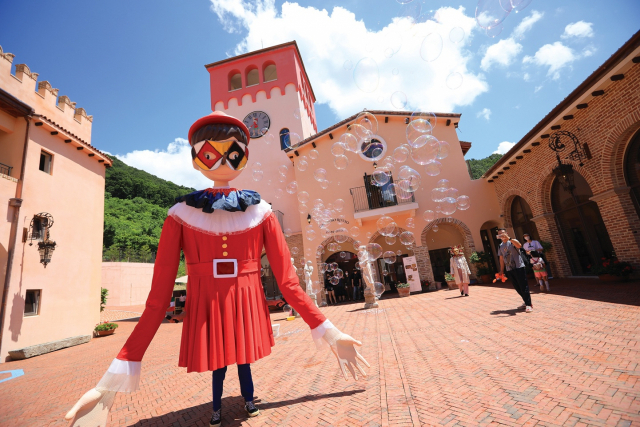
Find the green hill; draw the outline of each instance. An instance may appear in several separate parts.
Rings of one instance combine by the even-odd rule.
[[[496,153],[482,159],[471,159],[467,161],[469,165],[470,174],[472,179],[478,179],[492,166],[503,156]]]
[[[147,261],[152,258],[151,254],[156,252],[163,223],[167,215],[168,208],[173,205],[176,197],[195,191],[195,189],[177,185],[146,172],[127,165],[113,156],[113,167],[106,170],[105,194],[105,215],[103,237],[103,244],[105,248],[104,260],[115,260]]]

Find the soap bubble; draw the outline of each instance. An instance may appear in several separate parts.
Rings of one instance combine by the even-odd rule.
[[[450,147],[448,142],[442,140],[440,141],[439,142],[439,148],[437,156],[438,159],[443,159],[447,157],[449,153]]]
[[[446,80],[446,84],[448,88],[454,90],[458,88],[462,85],[463,81],[463,75],[457,72],[452,72],[447,76]]]
[[[423,60],[430,62],[435,61],[440,55],[442,51],[443,45],[443,41],[441,36],[437,33],[429,33],[423,40],[420,49],[420,54]]]
[[[349,163],[349,162],[348,158],[344,155],[339,155],[335,157],[334,161],[334,165],[337,169],[342,170],[346,169],[348,167]]]
[[[396,224],[392,218],[387,216],[381,216],[377,221],[377,229],[381,235],[386,236],[394,236],[396,233]]]
[[[295,194],[298,190],[298,185],[296,181],[293,181],[287,185],[285,189],[287,193],[291,194]]]
[[[359,143],[358,138],[354,135],[350,133],[345,133],[340,137],[340,141],[346,150],[356,153],[359,151]],[[359,129],[362,126],[358,126]],[[332,148],[332,154],[333,152],[333,146]],[[334,155],[338,155],[335,152]],[[339,154],[345,154],[344,153]]]
[[[370,239],[372,236],[372,232],[368,231],[365,235],[367,239]]]
[[[416,147],[412,147],[411,152],[411,156],[414,162],[420,165],[425,165],[435,160],[439,153],[440,146],[437,140],[431,135],[423,135],[415,141],[416,144],[423,140],[428,142],[424,144],[420,143],[420,145]]]
[[[301,192],[297,194],[299,195],[297,197],[299,202],[305,204],[309,201],[310,197],[308,192],[304,191]]]
[[[335,276],[332,276],[329,280],[331,284],[335,286],[339,284],[339,278]]]
[[[442,179],[437,182],[436,187],[437,188],[447,189],[450,188],[450,184],[448,180],[446,179]]]
[[[346,259],[347,253],[343,251],[341,252],[340,253],[339,257],[344,259],[345,257]]]
[[[287,304],[286,303],[283,307],[283,313],[289,317],[293,316],[293,310],[291,306]]]
[[[426,222],[430,222],[434,220],[435,220],[435,212],[431,210],[425,210],[425,211],[423,214],[423,218]]]
[[[517,13],[525,8],[530,4],[532,0],[511,0],[510,3],[512,6],[514,11]],[[508,0],[502,0],[504,3],[504,1],[509,2]]]
[[[292,149],[293,148],[297,147],[301,140],[301,136],[294,132],[289,132],[289,145]]]
[[[377,62],[371,58],[366,57],[359,60],[354,69],[353,74],[354,81],[356,85],[361,91],[369,93],[373,92],[377,89],[379,82],[379,72]]]
[[[324,180],[320,182],[320,187],[325,190],[328,189],[329,185],[330,184],[328,180]]]
[[[342,143],[338,141],[333,144],[331,148],[331,153],[335,156],[339,156],[344,154],[345,152],[345,147]]]
[[[398,110],[404,110],[407,104],[407,97],[405,93],[401,91],[395,91],[391,96],[391,102],[392,106]]]
[[[395,193],[398,199],[407,200],[412,198],[412,194],[418,189],[420,185],[420,181],[413,180],[409,179],[397,181]],[[399,188],[402,191],[398,191]]]
[[[395,236],[385,236],[385,243],[390,246],[396,243],[396,239],[397,240]]]
[[[299,213],[304,214],[308,214],[308,206],[306,204],[302,203],[298,206]]]
[[[447,189],[441,188],[433,188],[431,192],[431,200],[437,203],[438,203],[444,199],[444,198],[448,196],[446,195]]]
[[[258,182],[262,180],[264,175],[263,171],[259,170],[257,170],[252,172],[252,177],[254,181]]]
[[[421,3],[417,1],[409,3],[403,4],[398,15],[399,18],[405,18],[409,20],[411,24],[415,24],[420,16],[422,7]]]
[[[343,278],[344,274],[342,269],[338,268],[334,270],[334,276],[339,278]]]
[[[280,199],[284,194],[284,191],[281,189],[277,189],[275,193],[275,197],[276,199]]]
[[[354,226],[350,228],[350,232],[351,236],[355,238],[359,236],[360,232],[360,231],[359,227],[355,226]]]
[[[299,161],[298,161],[296,165],[298,170],[301,172],[302,172],[306,171],[308,167],[308,163],[306,160],[302,159]]]
[[[335,262],[329,264],[330,270],[333,271],[337,270],[339,267],[339,265]]]
[[[314,179],[319,182],[326,180],[326,170],[322,168],[319,168],[314,171]]]
[[[273,133],[268,133],[263,136],[263,137],[266,144],[270,144],[274,142],[275,142],[275,135],[274,137]],[[264,132],[264,129],[263,130]]]
[[[501,34],[503,30],[503,23],[501,23],[496,26],[485,30],[488,37],[494,38]]]
[[[385,290],[385,286],[380,282],[375,282],[374,285],[374,289],[373,289],[375,296],[379,298],[384,292]]]
[[[452,187],[446,190],[446,197],[450,197],[456,199],[457,199],[459,191],[458,190],[458,189]]]
[[[401,256],[402,254],[402,250],[398,249],[396,252],[397,257],[398,256]]]
[[[387,271],[386,269],[382,271],[383,275],[384,277],[385,275],[385,277],[389,275],[389,271]]]
[[[375,116],[371,113],[367,111],[362,111],[364,112],[359,113],[355,120],[355,123],[363,128],[358,127],[359,131],[355,133],[361,138],[365,138],[367,135],[376,134],[378,131],[378,122]],[[357,133],[362,130],[363,129],[367,132],[364,134]]]
[[[416,171],[408,166],[404,165],[400,170],[398,174],[398,178],[399,180],[398,185],[402,190],[410,192],[414,192],[419,189],[421,181],[420,174]]]
[[[368,259],[371,261],[378,259],[382,254],[383,253],[382,248],[379,244],[375,243],[369,243],[366,247],[366,249],[369,255]]]
[[[261,170],[262,168],[262,164],[259,162],[255,162],[252,168],[254,169],[252,170]]]
[[[310,158],[315,160],[316,159],[319,157],[319,152],[315,148],[311,150],[310,149],[309,156]]]
[[[343,68],[348,71],[349,69],[350,71],[353,67],[352,61],[348,60],[346,60],[343,65]]]
[[[315,208],[320,208],[324,207],[324,201],[323,203],[322,199],[315,199],[313,203]]]
[[[451,215],[456,212],[457,206],[457,201],[455,198],[449,197],[445,197],[440,203],[442,213],[445,215]]]
[[[396,163],[404,163],[408,158],[410,153],[408,149],[407,148],[403,146],[398,146],[394,151],[392,155],[393,159]]]
[[[383,258],[386,264],[394,264],[396,261],[396,254],[392,251],[387,251],[383,253]]]
[[[384,52],[385,57],[390,58],[392,57],[394,53],[392,48],[386,48]]]
[[[406,231],[402,233],[399,236],[401,244],[405,245],[406,246],[413,244],[415,241],[414,235],[411,231]]]
[[[306,235],[307,239],[310,241],[314,240],[316,237],[316,231],[312,229],[308,229]]]
[[[430,176],[436,176],[440,174],[441,163],[439,161],[435,160],[431,162],[430,162],[425,165],[425,173]]]
[[[470,205],[470,199],[467,195],[462,195],[457,198],[457,205],[459,210],[465,210],[469,209]]]
[[[431,112],[426,112],[416,111],[411,114],[410,120],[413,121],[420,120],[424,120],[427,122],[425,126],[421,121],[420,123],[426,127],[422,128],[420,126],[416,126],[416,130],[417,129],[423,132],[431,131],[432,129],[436,127],[437,121],[437,117],[435,113]]]
[[[415,228],[415,225],[414,218],[410,218],[412,217],[405,219],[405,226],[408,228]]]
[[[299,108],[295,108],[293,114],[295,119],[300,119],[300,110]]]
[[[290,252],[291,252],[292,255],[298,255],[300,251],[299,248],[294,246],[295,247],[292,247]],[[285,235],[287,236],[291,236],[292,234],[292,230],[288,228],[285,231]]]
[[[455,27],[451,29],[449,33],[449,37],[450,41],[457,44],[463,41],[465,36],[465,30],[460,27]]]
[[[372,179],[372,183],[377,186],[382,186],[386,185],[389,181],[389,176],[385,171],[379,170],[377,170],[373,172]]]
[[[432,227],[431,231],[432,229],[432,231],[437,233],[439,229],[438,225],[436,224]]]
[[[485,29],[493,28],[501,23],[509,14],[510,10],[506,10],[501,4],[501,0],[479,0],[476,9],[475,14],[476,20],[479,26]]]
[[[288,172],[288,167],[285,165],[280,165],[278,168],[279,174],[283,176],[286,176]]]
[[[344,200],[340,199],[336,199],[336,200],[333,205],[335,210],[338,212],[342,212],[342,211],[344,208],[345,203]]]

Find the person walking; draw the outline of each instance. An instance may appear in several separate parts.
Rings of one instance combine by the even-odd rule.
[[[538,251],[532,251],[528,254],[532,257],[530,259],[536,280],[539,281],[540,290],[543,291],[546,284],[546,291],[549,292],[550,288],[548,280],[547,272],[545,268],[545,263]]]
[[[533,311],[530,293],[526,276],[525,266],[520,254],[519,250],[522,246],[518,240],[510,238],[505,228],[499,228],[497,239],[503,240],[498,249],[498,253],[500,260],[500,273],[504,275],[506,270],[506,276],[511,280],[514,287],[523,300],[524,304],[518,308],[524,308],[528,313]]]

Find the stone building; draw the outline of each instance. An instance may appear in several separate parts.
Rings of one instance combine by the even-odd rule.
[[[66,96],[58,96],[58,91],[47,81],[38,81],[38,74],[33,72],[24,64],[17,64],[12,75],[13,53],[4,53],[0,47],[0,219],[0,282],[3,286],[0,314],[0,361],[4,362],[9,354],[16,358],[25,357],[88,341],[95,325],[99,322],[105,167],[112,165],[110,159],[91,144],[91,128],[93,118]]]

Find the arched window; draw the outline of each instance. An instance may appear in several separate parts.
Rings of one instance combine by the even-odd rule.
[[[290,132],[288,128],[284,128],[279,132],[280,140],[281,150],[283,150],[290,147],[291,143],[290,142],[290,136],[289,132]]]
[[[259,72],[257,68],[255,68],[248,71],[247,76],[247,87],[259,84]]]
[[[531,219],[533,216],[529,205],[523,198],[516,196],[513,201],[511,207],[511,216],[512,226],[515,234],[515,238],[522,242],[524,242],[523,234],[528,233],[533,240],[539,240],[539,237],[536,225]]]
[[[631,196],[634,202],[637,213],[640,217],[640,131],[634,135],[631,143],[628,148],[625,157],[625,179],[628,186],[631,187]]]
[[[264,82],[267,82],[272,81],[277,79],[277,74],[276,65],[274,64],[270,64],[265,67],[263,74],[264,74]]]
[[[242,80],[241,75],[239,72],[232,74],[229,79],[229,91],[237,90],[242,88]]]
[[[557,179],[553,182],[551,193],[552,208],[555,215],[556,221],[573,275],[591,275],[591,266],[603,257],[610,258],[613,254],[613,247],[597,204],[589,199],[593,194],[588,183],[578,172],[574,171],[575,190],[569,191],[565,190]]]

